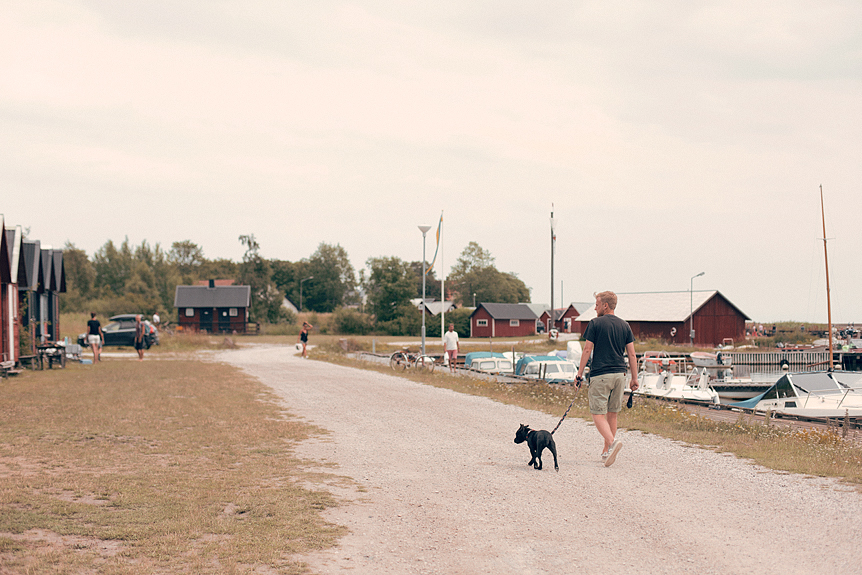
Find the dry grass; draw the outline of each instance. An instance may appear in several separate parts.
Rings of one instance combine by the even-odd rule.
[[[294,555],[330,546],[344,530],[321,520],[319,511],[335,503],[330,495],[297,486],[304,478],[302,463],[291,456],[291,445],[318,431],[288,418],[264,388],[235,369],[223,365],[180,360],[161,362],[105,362],[96,366],[70,365],[67,369],[24,374],[4,383],[0,402],[0,573],[302,573],[307,571]]]
[[[632,409],[623,409],[619,421],[621,427],[655,434],[748,458],[769,469],[819,476],[839,478],[853,484],[862,485],[862,448],[858,443],[843,440],[834,430],[793,430],[775,425],[750,422],[744,417],[733,423],[715,421],[677,408],[674,404],[637,397]],[[451,377],[437,370],[430,375],[409,370],[401,374],[416,381],[465,393],[484,396],[499,401],[561,417],[571,403],[572,407],[569,416],[591,420],[586,387],[579,392],[574,387],[536,383],[507,384],[467,377]],[[311,358],[392,374],[388,366],[347,358],[338,346],[330,344],[311,350]]]

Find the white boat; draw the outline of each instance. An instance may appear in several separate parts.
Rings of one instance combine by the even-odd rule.
[[[465,355],[465,368],[495,374],[513,374],[513,362],[503,354],[494,352],[472,352]]]
[[[825,418],[862,417],[862,372],[826,371],[821,372],[787,373],[765,392],[746,401],[729,404],[761,412],[770,411],[784,415],[814,418]]]
[[[716,353],[704,352],[693,352],[689,354],[693,363],[697,367],[708,367],[731,366],[731,358],[723,355],[720,351]]]
[[[749,399],[763,393],[773,384],[765,381],[756,381],[749,377],[743,378],[729,377],[729,378],[710,379],[710,385],[718,394],[722,398],[726,400],[736,401]]]
[[[574,384],[577,370],[575,365],[557,356],[526,356],[516,363],[516,374],[529,379],[543,380],[549,383]]]
[[[674,399],[714,404],[719,404],[719,395],[710,385],[710,377],[707,368],[687,370],[687,364],[685,358],[662,358],[660,363],[654,362],[654,356],[645,354],[638,376],[639,387],[635,394],[666,399]]]

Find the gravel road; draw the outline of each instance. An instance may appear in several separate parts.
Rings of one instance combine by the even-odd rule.
[[[559,418],[372,372],[299,359],[293,347],[256,346],[216,356],[256,377],[280,395],[289,413],[332,432],[323,438],[302,442],[297,455],[320,463],[319,471],[353,479],[352,487],[332,480],[329,486],[345,503],[326,512],[326,518],[350,529],[337,548],[303,557],[316,573],[433,574],[526,573],[761,574],[862,573],[862,494],[835,481],[771,472],[743,460],[637,432],[619,432],[624,446],[614,466],[605,469],[600,461],[601,438],[590,423],[568,418],[555,434],[561,471],[554,473],[552,457],[546,457],[543,472],[527,467],[528,448],[512,442],[519,423],[551,430]]]

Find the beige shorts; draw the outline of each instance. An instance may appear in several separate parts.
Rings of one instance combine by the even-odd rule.
[[[88,342],[90,345],[94,345],[99,346],[101,343],[101,339],[99,335],[90,334],[89,336],[88,334]]]
[[[589,396],[590,412],[593,414],[605,414],[609,412],[616,413],[621,411],[626,381],[626,373],[613,373],[592,377],[590,378]]]

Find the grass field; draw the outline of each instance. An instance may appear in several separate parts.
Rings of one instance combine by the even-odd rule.
[[[292,420],[261,385],[227,366],[190,360],[167,361],[107,361],[92,367],[72,363],[64,370],[29,372],[0,384],[0,573],[106,573],[127,574],[174,573],[304,573],[304,566],[295,555],[331,545],[344,530],[321,520],[319,511],[335,503],[327,493],[304,489],[297,484],[321,479],[303,472],[302,463],[291,456],[291,445],[321,431]]]

